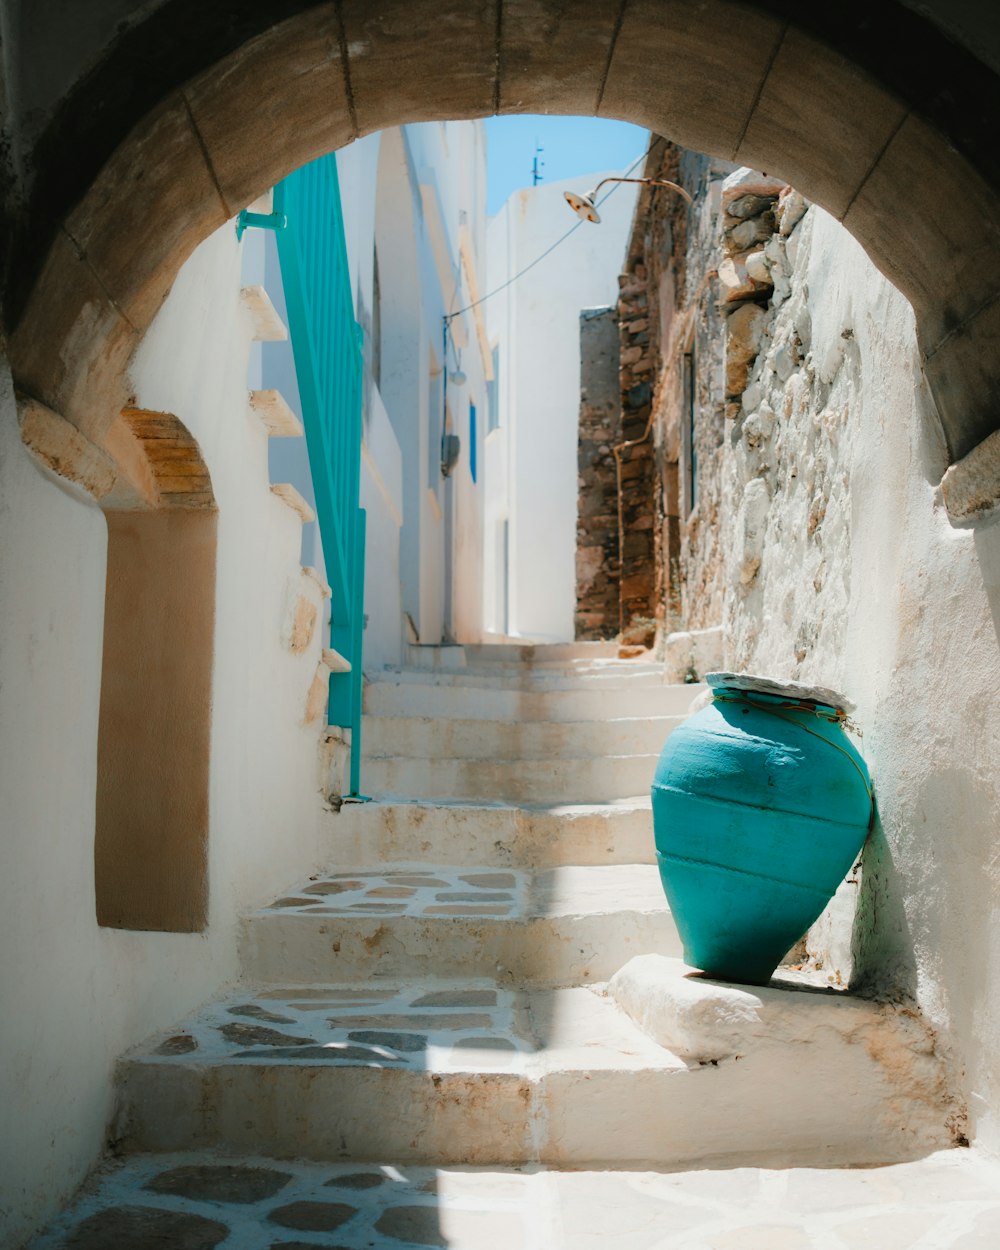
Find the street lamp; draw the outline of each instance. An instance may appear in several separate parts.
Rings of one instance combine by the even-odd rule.
[[[601,219],[595,205],[595,198],[602,186],[611,182],[622,182],[656,186],[664,186],[676,191],[690,204],[694,204],[692,198],[684,188],[675,183],[665,179],[616,177],[612,176],[603,179],[590,191],[583,195],[570,191],[564,191],[564,197],[573,211],[583,220],[598,224]]]

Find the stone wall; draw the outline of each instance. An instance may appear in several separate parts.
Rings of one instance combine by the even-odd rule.
[[[668,504],[670,548],[661,552],[660,579],[667,604],[672,608],[665,620],[667,633],[719,627],[722,611],[722,565],[719,528],[724,396],[722,385],[724,340],[718,302],[719,233],[718,226],[720,184],[731,165],[682,150],[676,163],[676,178],[695,200],[691,208],[675,193],[668,204],[676,243],[671,254],[662,256],[659,300],[663,330],[661,373],[657,383],[655,409],[660,472]]]
[[[746,268],[752,280],[765,283],[766,298],[731,315],[726,371],[732,382],[727,413],[732,422],[731,453],[724,470],[733,505],[726,522],[726,547],[729,554],[726,632],[731,662],[738,667],[779,665],[789,676],[830,680],[828,669],[844,638],[850,597],[851,476],[845,436],[852,422],[852,410],[865,401],[854,323],[858,310],[833,271],[809,282],[814,230],[831,231],[819,210],[809,209],[798,194],[785,187],[761,217],[757,251],[750,254]],[[813,319],[826,321],[832,309],[839,325],[832,337],[814,341]],[[730,201],[738,208],[748,197]]]
[[[657,224],[649,189],[644,187],[637,205],[624,271],[619,280],[618,310],[620,339],[621,442],[614,449],[618,486],[622,554],[619,591],[623,643],[649,644],[653,641],[656,585],[655,564],[655,518],[658,502],[656,493],[652,433],[652,393],[658,362],[658,346],[655,310],[650,307],[650,269],[646,257],[651,243],[650,226]]]
[[[645,176],[676,181],[692,196],[692,205],[668,189],[647,192],[638,212],[628,257],[633,274],[641,274],[652,339],[646,358],[649,362],[655,477],[644,481],[656,512],[654,613],[665,637],[664,651],[672,680],[692,679],[722,659],[722,628],[735,586],[749,586],[754,574],[752,545],[765,498],[763,482],[747,489],[742,523],[749,544],[746,564],[734,572],[726,553],[732,550],[733,450],[727,437],[737,424],[748,446],[757,444],[762,434],[753,420],[744,431],[738,419],[772,309],[780,306],[789,294],[785,242],[807,208],[805,201],[781,181],[664,143],[652,149]],[[785,373],[794,355],[794,343],[784,342],[778,365]],[[629,306],[619,306],[625,334]],[[706,631],[714,632],[714,642],[705,643]]]
[[[661,212],[663,189],[644,186],[638,196],[621,275],[617,302],[618,372],[614,420],[598,422],[602,441],[593,442],[591,384],[583,377],[580,430],[577,637],[611,637],[620,633],[623,644],[651,646],[662,623],[661,548],[677,538],[664,535],[664,518],[676,493],[665,489],[658,467],[657,434],[654,416],[654,392],[662,361],[660,289],[662,258],[672,256],[679,225]],[[682,150],[662,139],[652,142],[642,176],[675,178]],[[594,517],[613,528],[613,538],[605,527],[598,537]],[[582,338],[584,355],[590,349]]]
[[[684,250],[662,265],[658,302],[673,318],[655,388],[656,434],[665,465],[679,465],[678,596],[667,619],[686,631],[721,623],[725,666],[836,687],[857,703],[855,719],[875,786],[877,817],[862,858],[799,951],[835,983],[915,1001],[940,1032],[968,1101],[970,1139],[1000,1151],[1000,1001],[994,956],[1000,887],[995,844],[1000,792],[1000,714],[994,693],[1000,681],[1000,526],[963,530],[950,524],[939,483],[948,455],[939,418],[922,371],[913,311],[840,224],[782,184],[747,170],[713,178],[702,158],[683,156],[680,177],[696,197]],[[684,390],[675,362],[679,344],[691,342],[716,381],[694,404],[697,501],[685,516]]]
[[[634,444],[622,451],[622,498],[626,535],[622,594],[624,619],[664,639],[680,631],[718,629],[722,618],[722,564],[719,520],[724,421],[722,316],[718,310],[718,269],[722,256],[719,226],[720,183],[733,166],[683,149],[660,138],[651,147],[642,176],[676,182],[691,194],[693,205],[671,188],[647,186],[640,195],[620,287],[619,310],[622,338],[622,385],[623,437]],[[677,679],[695,676],[687,656],[671,675]]]
[[[621,440],[621,413],[619,389],[619,328],[616,308],[584,309],[580,316],[581,402],[578,447],[577,582],[575,626],[576,638],[593,640],[615,637],[619,631],[619,532],[616,467],[612,448]]]
[[[620,338],[620,404],[614,438],[591,447],[589,395],[583,397],[580,455],[580,530],[578,536],[578,637],[608,637],[621,630],[622,643],[648,645],[689,621],[696,629],[721,621],[717,520],[718,458],[721,445],[723,398],[720,389],[722,341],[712,299],[719,244],[717,228],[717,181],[733,167],[689,153],[661,138],[652,143],[641,176],[682,182],[697,200],[690,216],[683,198],[668,188],[646,185],[639,194],[619,286],[617,309]],[[613,515],[618,534],[614,553],[608,535],[596,538],[591,517]],[[692,431],[697,455],[692,458]]]
[[[724,512],[726,665],[839,688],[859,705],[854,716],[875,786],[878,813],[858,871],[851,874],[805,942],[805,956],[835,982],[915,999],[947,1038],[971,1095],[972,1136],[996,1146],[998,1000],[966,954],[990,942],[989,925],[1000,900],[991,858],[995,835],[998,720],[992,697],[978,698],[1000,679],[996,623],[1000,618],[999,530],[973,535],[949,527],[939,491],[933,489],[946,457],[934,408],[920,373],[912,311],[834,218],[783,190],[774,204],[774,232],[760,239],[761,273],[772,287],[758,320],[756,349],[729,409]]]

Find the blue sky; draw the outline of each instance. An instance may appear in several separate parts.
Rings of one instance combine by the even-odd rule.
[[[544,149],[541,154],[543,183],[556,182],[581,174],[625,167],[645,151],[648,144],[648,131],[623,122],[592,118],[549,116],[518,115],[486,118],[488,187],[487,211],[492,217],[515,190],[532,185],[532,162],[537,142]]]

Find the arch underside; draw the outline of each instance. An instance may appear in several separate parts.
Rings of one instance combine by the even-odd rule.
[[[925,376],[936,402],[951,462],[961,459],[998,427],[993,393],[1000,364],[1000,231],[994,151],[975,158],[975,123],[956,142],[934,94],[915,82],[911,100],[895,63],[878,78],[864,66],[861,43],[851,56],[785,16],[785,4],[740,4],[725,0],[596,0],[584,7],[553,0],[347,0],[308,8],[252,35],[189,78],[190,63],[177,58],[177,76],[65,208],[58,205],[43,247],[26,249],[20,285],[12,284],[10,355],[20,393],[59,414],[95,446],[107,450],[109,433],[129,401],[128,360],[196,244],[291,170],[366,133],[407,122],[525,112],[598,115],[636,122],[687,147],[780,175],[841,220],[914,307]],[[991,86],[981,75],[968,77],[980,103]]]

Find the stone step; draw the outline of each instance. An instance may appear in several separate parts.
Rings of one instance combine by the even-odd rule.
[[[553,759],[659,753],[672,730],[683,721],[683,717],[637,717],[571,722],[511,722],[492,719],[458,719],[421,716],[369,716],[364,723],[363,737],[365,757],[426,757],[429,753],[440,759]]]
[[[411,668],[372,670],[365,675],[371,683],[385,681],[427,685],[490,688],[531,693],[566,690],[632,690],[646,687],[661,688],[667,686],[662,666],[621,665],[609,662],[605,664],[591,664],[570,670],[538,670],[522,665],[480,667],[449,671],[438,671]]]
[[[598,803],[648,794],[660,752],[617,756],[545,759],[463,759],[404,757],[364,758],[362,770],[363,791],[374,796],[410,799],[460,799],[518,803]]]
[[[262,1250],[305,1234],[311,1246],[319,1228],[346,1246],[449,1246],[468,1250],[647,1250],[651,1247],[725,1246],[727,1250],[834,1247],[838,1250],[880,1250],[923,1244],[941,1250],[983,1250],[1000,1245],[1000,1166],[975,1150],[952,1150],[885,1167],[803,1167],[794,1160],[782,1170],[757,1167],[654,1171],[464,1168],[437,1168],[386,1160],[360,1165],[242,1155],[224,1158],[208,1152],[134,1155],[103,1173],[32,1246],[32,1250],[65,1250],[67,1243],[84,1250],[121,1248],[131,1208],[145,1208],[149,1241],[167,1250],[204,1231],[234,1250]]]
[[[700,685],[668,685],[663,683],[620,689],[600,687],[539,691],[512,689],[502,683],[490,685],[463,684],[438,684],[428,681],[403,679],[401,674],[383,673],[366,682],[364,689],[364,709],[366,714],[491,719],[523,723],[528,721],[571,722],[593,719],[685,715],[694,699],[706,688]]]
[[[568,675],[594,673],[619,673],[623,675],[638,673],[651,673],[663,676],[663,663],[648,657],[622,661],[615,656],[599,655],[543,655],[522,659],[513,654],[508,656],[488,654],[495,648],[466,648],[459,646],[437,649],[410,646],[405,652],[402,671],[431,672],[442,675],[469,673],[494,674],[528,677],[535,675]]]
[[[523,984],[580,984],[606,980],[633,956],[648,953],[679,954],[680,944],[654,865],[567,866],[536,871],[429,866],[426,862],[338,872],[311,882],[242,920],[241,960],[244,974],[254,982],[360,982],[369,978],[488,977]]]
[[[618,660],[618,644],[614,642],[585,642],[581,643],[546,644],[488,643],[438,646],[417,644],[409,644],[406,649],[406,662],[409,667],[449,670],[467,666],[560,664],[581,661]]]
[[[655,863],[650,798],[645,797],[613,803],[543,807],[490,804],[375,801],[367,803],[345,803],[338,812],[329,814],[327,826],[331,842],[330,863],[344,870],[376,863],[427,862],[461,866],[536,868],[576,865]]]
[[[466,644],[464,649],[469,660],[476,661],[483,659],[529,662],[558,662],[566,660],[591,659],[618,659],[619,642],[613,641],[580,641],[565,643],[515,643],[497,644],[490,643]]]
[[[915,1052],[913,1022],[905,1008],[785,985],[795,1033],[757,1033],[744,1051],[712,1063],[689,1063],[652,1041],[609,999],[588,988],[518,991],[486,982],[397,984],[386,980],[353,986],[281,986],[255,995],[245,990],[207,1008],[170,1035],[159,1035],[120,1062],[120,1103],[114,1134],[120,1148],[145,1151],[208,1150],[316,1160],[470,1166],[543,1164],[558,1167],[831,1166],[887,1163],[911,1159],[952,1144],[940,1097],[934,1097],[940,1062]]]

